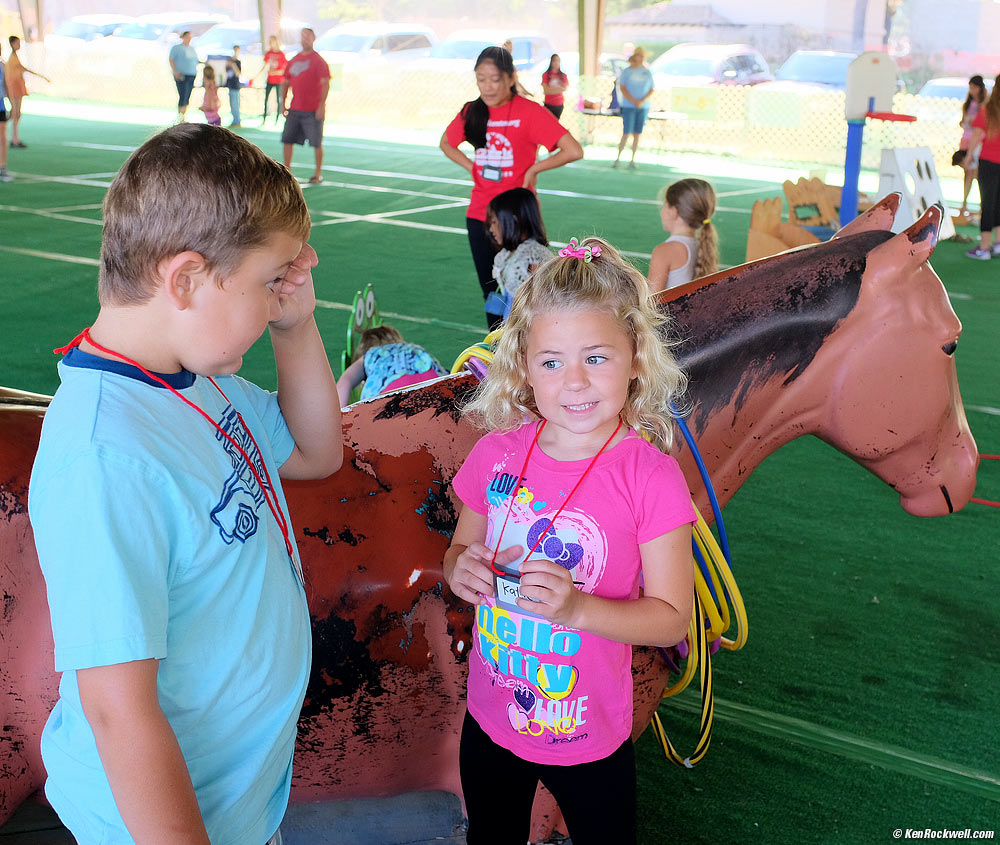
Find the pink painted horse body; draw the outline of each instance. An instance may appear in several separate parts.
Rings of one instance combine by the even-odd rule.
[[[966,504],[975,485],[976,450],[963,414],[952,353],[960,329],[940,281],[927,264],[941,217],[935,208],[901,236],[885,232],[896,207],[891,197],[843,231],[836,241],[733,269],[671,292],[663,301],[675,318],[680,357],[691,373],[692,424],[722,500],[727,501],[756,465],[780,444],[813,432],[859,462],[899,491],[903,507],[922,515],[945,514]],[[455,407],[474,384],[471,376],[457,376],[352,406],[345,414],[345,467],[329,480],[286,485],[289,504],[306,572],[314,632],[314,669],[302,714],[293,791],[295,801],[381,796],[434,788],[460,793],[457,765],[458,734],[464,711],[464,680],[471,641],[472,609],[454,599],[442,582],[440,561],[457,517],[450,481],[480,433],[459,417]],[[37,741],[57,693],[45,596],[26,513],[27,485],[45,398],[9,398],[0,397],[3,460],[0,478],[0,586],[4,594],[0,634],[0,823],[45,780]],[[644,730],[667,682],[667,669],[652,649],[635,649],[635,734]],[[676,453],[704,512],[704,493],[686,448]],[[554,808],[550,801],[536,814],[533,836],[551,829]]]

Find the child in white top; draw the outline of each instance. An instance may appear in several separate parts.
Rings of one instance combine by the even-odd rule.
[[[581,246],[574,240],[519,288],[488,374],[465,412],[490,432],[478,441],[452,483],[462,505],[452,544],[444,556],[444,575],[455,595],[475,606],[474,644],[469,660],[468,709],[460,746],[460,773],[469,820],[468,843],[523,842],[527,839],[532,802],[539,779],[557,799],[574,843],[635,843],[635,763],[632,742],[631,644],[671,645],[685,637],[694,600],[691,525],[695,518],[687,485],[675,459],[661,452],[673,441],[669,402],[682,393],[686,381],[658,332],[666,320],[653,306],[643,277],[604,241],[588,237]]]
[[[715,210],[716,198],[710,183],[700,179],[686,178],[672,184],[667,189],[664,204],[660,211],[663,228],[672,235],[668,240],[658,245],[652,253],[648,278],[650,292],[655,294],[718,271],[718,237],[711,220]]]
[[[507,318],[513,296],[534,270],[552,257],[536,195],[530,190],[522,187],[506,191],[493,198],[487,206],[486,225],[490,238],[500,251],[494,256],[493,277],[499,286],[496,295],[489,297],[485,306],[488,314],[501,314]]]

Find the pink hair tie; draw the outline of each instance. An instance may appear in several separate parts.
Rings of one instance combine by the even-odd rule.
[[[601,249],[600,245],[586,246],[580,247],[579,242],[576,238],[571,238],[567,246],[557,252],[559,257],[571,257],[583,259],[584,263],[590,263],[592,258],[601,256]]]

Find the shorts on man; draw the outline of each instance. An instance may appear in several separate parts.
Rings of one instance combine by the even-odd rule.
[[[8,120],[8,113],[2,108],[0,108],[0,123],[6,123]]]
[[[289,110],[280,141],[284,144],[297,144],[302,145],[308,141],[309,145],[314,148],[322,146],[323,128],[324,121],[317,119],[314,111]]]
[[[179,108],[188,106],[196,78],[194,75],[185,75],[175,81],[178,93],[178,106]]]

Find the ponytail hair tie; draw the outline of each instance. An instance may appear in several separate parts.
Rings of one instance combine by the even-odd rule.
[[[712,223],[711,218],[707,218],[702,221],[702,225],[708,225]]]
[[[570,257],[582,259],[586,263],[590,263],[592,258],[601,256],[601,248],[598,244],[580,247],[578,239],[574,237],[570,239],[566,247],[558,251],[559,257]]]

